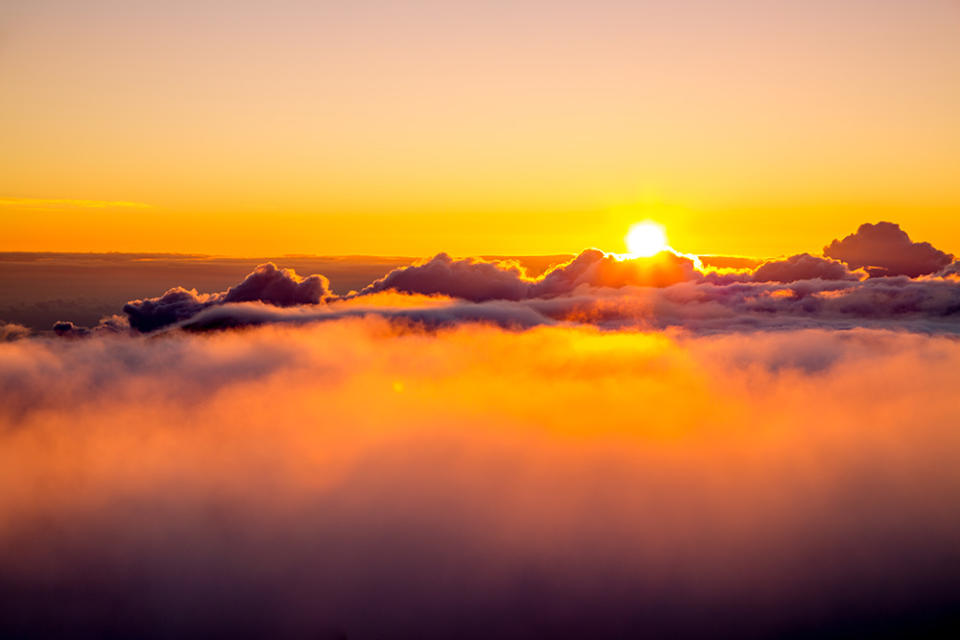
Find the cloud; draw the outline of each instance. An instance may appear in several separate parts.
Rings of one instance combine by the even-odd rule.
[[[141,332],[149,332],[180,321],[188,319],[209,306],[219,303],[222,298],[222,294],[200,294],[194,289],[188,290],[182,287],[174,287],[158,297],[131,301],[124,305],[123,311],[128,317],[130,325],[135,329]]]
[[[85,338],[100,333],[128,333],[131,329],[128,321],[125,317],[117,315],[113,315],[107,317],[101,318],[98,324],[91,328],[80,326],[70,321],[59,321],[55,322],[52,328],[53,332],[60,337],[73,338]]]
[[[803,280],[786,283],[772,282],[685,282],[667,287],[576,288],[573,294],[515,300],[493,300],[477,303],[459,299],[385,292],[315,305],[281,308],[264,303],[218,304],[201,310],[173,326],[192,331],[204,331],[270,324],[301,324],[375,315],[404,325],[411,324],[433,329],[465,323],[484,322],[507,329],[525,329],[541,325],[584,324],[611,330],[633,327],[656,329],[676,328],[695,333],[751,332],[809,328],[850,329],[856,327],[884,328],[929,333],[960,333],[960,282],[951,278],[908,279],[904,276],[864,280]]]
[[[763,283],[738,283],[721,285],[710,283],[684,283],[658,290],[629,289],[617,292],[572,296],[551,301],[530,301],[531,306],[556,321],[573,321],[612,329],[634,326],[662,329],[674,327],[699,333],[797,329],[815,327],[842,329],[861,327],[883,328],[933,333],[960,333],[960,282],[937,279],[918,281],[900,277],[868,280],[864,282],[807,280],[785,284]]]
[[[270,263],[260,265],[240,283],[221,292],[203,293],[177,286],[154,298],[132,300],[122,307],[133,330],[145,333],[164,328],[182,328],[198,331],[274,323],[293,324],[369,315],[436,328],[460,322],[486,321],[504,328],[527,328],[541,324],[588,323],[607,328],[642,326],[655,328],[678,327],[697,332],[714,332],[815,327],[848,328],[860,326],[904,329],[927,332],[958,332],[959,283],[950,265],[927,277],[889,276],[882,282],[839,260],[805,253],[762,262],[754,268],[704,268],[696,258],[667,251],[650,258],[631,259],[590,249],[533,277],[515,260],[454,258],[445,253],[392,271],[357,291],[341,296],[334,295],[324,275],[304,277]],[[887,257],[886,274],[896,261],[917,263],[917,253],[945,255],[924,244],[910,242],[895,224],[863,225],[857,233],[832,246],[876,246],[875,235],[899,237],[912,247],[904,258]],[[57,330],[62,335],[82,335],[87,329],[62,323]],[[876,276],[876,265],[866,268]]]
[[[942,269],[935,275],[942,277],[956,277],[960,276],[960,262],[953,262]]]
[[[421,263],[395,269],[362,289],[358,295],[366,295],[391,290],[407,293],[430,295],[437,294],[452,296],[475,302],[494,299],[517,300],[527,297],[529,287],[533,280],[527,277],[524,269],[513,261],[488,261],[477,258],[455,259],[444,253],[440,253],[429,260]]]
[[[507,329],[526,329],[545,324],[553,324],[553,320],[529,305],[508,301],[490,301],[478,303],[451,301],[444,304],[429,304],[423,307],[411,306],[390,307],[335,304],[323,307],[297,307],[282,309],[260,303],[231,304],[214,306],[198,313],[190,319],[179,324],[178,328],[194,332],[248,327],[269,324],[302,324],[353,318],[376,317],[389,320],[400,326],[414,326],[424,329],[435,329],[467,323],[484,323]]]
[[[740,256],[706,255],[701,254],[698,257],[702,264],[707,267],[719,269],[752,269],[760,265],[764,261],[759,259]]]
[[[53,330],[56,335],[62,337],[85,337],[91,334],[91,330],[88,328],[79,326],[70,321],[58,321],[53,326]]]
[[[621,288],[627,286],[666,286],[698,277],[693,260],[667,252],[653,258],[626,260],[591,249],[535,278],[530,278],[517,262],[499,260],[489,261],[477,258],[455,259],[442,253],[427,261],[396,269],[354,294],[339,298],[331,293],[327,279],[319,274],[300,279],[292,270],[279,269],[272,263],[261,265],[242,282],[222,293],[200,293],[193,289],[174,287],[158,297],[129,301],[123,308],[131,327],[140,332],[148,332],[188,321],[211,308],[229,305],[229,310],[208,313],[189,324],[190,328],[236,327],[265,322],[270,318],[279,321],[329,318],[327,311],[309,308],[293,314],[234,306],[241,302],[261,302],[278,307],[292,307],[377,296],[390,291],[421,296],[442,295],[472,302],[515,301],[568,294],[582,288]],[[528,309],[505,316],[488,307],[458,306],[452,313],[435,309],[390,313],[381,309],[378,313],[406,318],[432,325],[454,319],[469,321],[486,318],[504,326],[529,326],[544,319]],[[346,315],[358,315],[361,311],[351,310]]]
[[[0,343],[14,341],[29,336],[31,333],[30,329],[22,325],[14,323],[8,323],[0,322]]]
[[[584,251],[570,262],[560,265],[549,271],[531,287],[531,297],[545,297],[571,293],[582,287],[603,288],[619,288],[628,286],[665,287],[682,282],[697,279],[700,275],[696,268],[696,263],[690,258],[667,251],[648,258],[622,259],[595,249]]]
[[[780,282],[790,282],[813,279],[832,280],[859,280],[858,276],[850,272],[842,262],[835,260],[813,256],[807,253],[795,255],[783,260],[773,260],[762,263],[753,271],[752,280],[759,282],[775,281]]]
[[[558,326],[513,332],[471,323],[429,333],[370,317],[202,335],[171,333],[151,338],[101,334],[85,340],[30,339],[0,344],[0,528],[0,635],[5,637],[106,636],[526,638],[918,636],[926,630],[957,631],[960,584],[955,562],[960,523],[955,504],[960,488],[955,400],[960,341],[941,337],[872,330],[810,330],[702,336]],[[646,293],[702,295],[695,282]],[[496,304],[561,304],[558,298]],[[259,303],[234,306],[299,312]]]
[[[581,287],[668,286],[698,277],[694,260],[667,251],[650,258],[623,259],[596,249],[587,249],[569,261],[553,267],[537,278],[530,278],[517,263],[509,261],[486,261],[476,258],[454,259],[443,252],[426,262],[396,269],[360,291],[359,296],[389,290],[420,294],[442,294],[476,302],[492,300],[519,300],[568,294]]]
[[[937,249],[927,242],[912,242],[907,234],[896,224],[888,222],[880,222],[875,224],[866,223],[860,226],[856,233],[847,236],[841,240],[834,240],[824,248],[824,255],[845,262],[853,269],[865,268],[871,276],[888,276],[905,275],[911,277],[935,273],[950,263],[954,257]]]
[[[200,294],[194,289],[189,290],[182,287],[172,288],[159,297],[131,301],[124,305],[123,310],[133,328],[141,332],[149,332],[190,318],[212,306],[240,302],[258,301],[281,307],[317,304],[332,296],[327,278],[318,274],[300,278],[292,269],[281,269],[272,263],[261,264],[239,284],[223,292],[208,294]]]
[[[272,262],[260,265],[239,284],[229,289],[223,296],[222,303],[259,301],[282,307],[310,304],[317,304],[332,295],[329,288],[329,281],[323,275],[298,276],[293,270],[277,268]]]

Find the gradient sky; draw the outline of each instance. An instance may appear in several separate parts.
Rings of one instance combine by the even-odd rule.
[[[0,250],[169,251],[254,255],[291,253],[423,255],[445,250],[460,254],[572,252],[589,245],[619,252],[629,223],[651,217],[666,225],[673,247],[690,252],[776,256],[821,246],[866,221],[895,220],[914,237],[960,252],[960,2],[941,0],[582,2],[256,2],[6,1],[0,8]]]

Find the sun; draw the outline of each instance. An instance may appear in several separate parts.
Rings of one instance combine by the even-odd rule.
[[[629,230],[625,239],[629,254],[633,257],[649,257],[668,249],[666,234],[664,228],[660,224],[650,221],[645,221],[633,225]]]

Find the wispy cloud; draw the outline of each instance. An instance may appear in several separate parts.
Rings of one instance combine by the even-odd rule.
[[[43,209],[53,207],[92,208],[149,208],[153,206],[146,203],[127,201],[72,199],[24,198],[0,198],[0,207],[35,209]]]

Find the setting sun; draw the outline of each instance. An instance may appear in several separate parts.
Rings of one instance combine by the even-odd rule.
[[[651,221],[646,221],[633,225],[628,232],[625,239],[629,254],[633,257],[650,257],[668,248],[666,234],[662,225]]]

